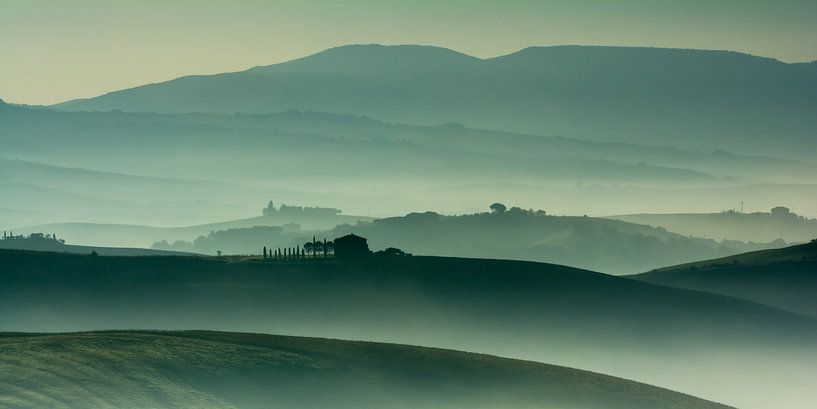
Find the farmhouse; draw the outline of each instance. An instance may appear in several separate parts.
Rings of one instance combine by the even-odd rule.
[[[354,234],[351,234],[334,239],[334,251],[336,259],[347,260],[353,260],[365,258],[371,255],[367,242],[367,239]]]

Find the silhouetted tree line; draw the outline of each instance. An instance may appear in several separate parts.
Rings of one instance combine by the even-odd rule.
[[[57,238],[56,234],[32,233],[29,236],[19,235],[14,236],[13,231],[7,231],[3,230],[3,240],[24,240],[36,242],[50,242],[58,244],[64,244],[65,241]]]
[[[292,224],[281,226],[259,226],[212,231],[206,236],[200,236],[191,242],[180,240],[170,243],[165,240],[157,242],[151,246],[155,249],[181,251],[188,251],[213,254],[218,250],[222,250],[228,254],[248,254],[260,244],[272,242],[281,244],[290,242],[296,233],[291,233],[300,231],[300,226]]]
[[[815,221],[816,219],[812,219],[805,216],[799,215],[787,207],[783,206],[775,206],[768,212],[758,212],[746,213],[734,209],[722,210],[720,214],[731,216],[741,216],[764,217],[772,217],[776,219],[784,220],[788,219],[802,221]]]
[[[334,256],[334,241],[328,241],[325,237],[322,241],[318,240],[314,235],[311,242],[306,242],[302,245],[297,245],[293,247],[279,247],[276,249],[263,247],[263,260],[292,260],[312,258],[326,258]]]
[[[543,210],[525,209],[516,206],[509,208],[505,205],[498,202],[490,205],[489,208],[492,214],[512,214],[527,215],[544,216],[548,214]]]
[[[286,215],[290,216],[293,215],[316,216],[333,216],[343,213],[340,209],[333,208],[319,207],[290,206],[282,203],[277,209],[271,200],[267,206],[262,210],[262,214],[266,216],[277,215]]]

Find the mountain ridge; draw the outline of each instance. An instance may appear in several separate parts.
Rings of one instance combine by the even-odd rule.
[[[193,78],[249,72],[265,72],[271,67],[279,66],[303,61],[315,57],[324,57],[337,52],[356,48],[369,50],[374,49],[422,49],[448,53],[452,56],[461,56],[462,60],[477,61],[494,61],[555,49],[596,49],[670,51],[678,51],[709,55],[725,54],[739,57],[749,60],[762,60],[785,65],[807,65],[812,64],[817,65],[817,60],[797,62],[786,62],[772,57],[768,57],[742,52],[730,50],[683,48],[659,47],[582,45],[572,44],[545,46],[530,46],[501,55],[481,58],[441,46],[414,44],[399,44],[389,45],[374,43],[367,44],[351,44],[334,47],[305,56],[269,64],[256,65],[245,69],[214,74],[191,74],[107,92],[94,97],[72,99],[49,105],[53,107],[59,107],[75,101],[85,101],[116,92],[132,90],[140,88],[164,83],[185,78]]]
[[[737,147],[746,152],[785,152],[787,157],[805,158],[802,150],[817,151],[812,135],[817,121],[810,118],[816,108],[817,74],[814,64],[794,64],[735,52],[653,48],[564,46],[532,48],[490,59],[480,59],[446,49],[418,46],[367,46],[339,47],[291,61],[209,76],[189,76],[137,88],[115,91],[92,99],[67,101],[53,107],[66,110],[99,110],[120,109],[133,112],[222,112],[267,113],[296,109],[372,116],[383,121],[432,125],[456,121],[471,127],[537,134],[554,134],[603,141],[636,142],[652,141],[679,146]],[[790,146],[770,142],[770,134],[788,140]]]

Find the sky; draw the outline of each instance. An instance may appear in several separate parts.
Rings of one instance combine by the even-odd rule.
[[[817,61],[817,0],[494,0],[368,0],[302,1],[144,0],[140,1],[92,0],[0,0],[0,98],[10,103],[50,104],[193,74],[207,74],[240,70],[259,65],[268,65],[304,56],[335,46],[361,43],[437,45],[480,57],[491,57],[510,53],[526,47],[569,44],[639,46],[733,50],[792,62]]]

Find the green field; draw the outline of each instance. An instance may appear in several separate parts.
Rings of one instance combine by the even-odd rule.
[[[381,408],[506,408],[613,409],[728,408],[722,405],[663,389],[618,378],[563,367],[446,350],[376,343],[238,333],[208,332],[156,332],[116,331],[48,335],[4,334],[0,339],[0,408],[83,408]]]

